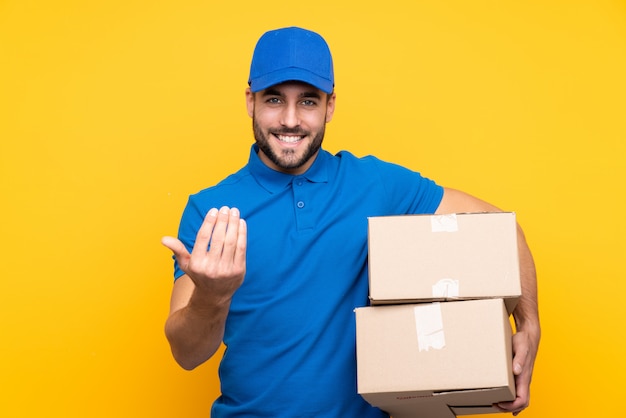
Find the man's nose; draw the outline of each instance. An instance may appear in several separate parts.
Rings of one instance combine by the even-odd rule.
[[[281,115],[281,119],[280,123],[284,126],[289,127],[296,127],[300,125],[300,119],[298,110],[296,105],[287,105],[284,109]]]

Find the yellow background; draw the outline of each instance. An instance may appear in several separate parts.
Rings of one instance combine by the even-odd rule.
[[[537,261],[544,336],[534,378],[531,407],[523,417],[606,417],[620,415],[625,373],[622,303],[626,291],[624,197],[626,142],[626,2],[569,0],[514,2],[480,1],[407,1],[370,4],[362,1],[277,2],[5,0],[0,1],[0,170],[2,282],[0,304],[0,417],[129,417],[204,416],[218,391],[215,360],[190,373],[180,370],[172,359],[162,331],[172,282],[170,254],[159,242],[161,235],[174,234],[188,195],[217,181],[245,163],[252,137],[243,95],[254,42],[265,30],[293,24],[317,30],[327,38],[336,59],[337,111],[327,130],[326,148],[333,152],[346,148],[358,155],[372,154],[411,167],[447,186],[460,188],[518,214]]]

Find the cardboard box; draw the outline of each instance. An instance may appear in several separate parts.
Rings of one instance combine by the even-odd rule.
[[[506,301],[508,313],[512,312],[521,294],[516,221],[514,212],[498,213],[473,213],[442,215],[415,215],[376,217],[369,218],[369,275],[371,305],[492,298],[502,298]]]
[[[457,414],[472,413],[498,412],[490,406],[496,402],[515,400],[515,389],[512,368],[512,333],[508,315],[502,298],[480,300],[375,306],[356,309],[358,391],[367,402],[388,412],[395,418],[423,417],[434,418],[453,417]]]

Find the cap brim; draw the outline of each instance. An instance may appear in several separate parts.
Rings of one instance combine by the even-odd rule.
[[[270,73],[252,80],[251,79],[249,84],[252,92],[257,92],[268,88],[275,85],[290,81],[300,81],[311,85],[319,89],[328,94],[332,93],[334,86],[332,81],[316,75],[306,70],[298,68],[288,68]]]

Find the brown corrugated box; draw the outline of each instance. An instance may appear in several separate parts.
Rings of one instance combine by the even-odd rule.
[[[463,414],[498,412],[490,406],[497,402],[514,400],[515,392],[512,369],[511,327],[503,299],[484,299],[467,301],[422,303],[356,308],[358,391],[368,402],[388,412],[395,418],[427,417],[432,418],[449,418]]]
[[[521,294],[517,245],[517,234],[515,214],[511,212],[498,213],[472,213],[441,215],[416,215],[373,217],[369,218],[369,265],[370,297],[372,305],[493,298],[505,299],[508,313],[512,312]]]

